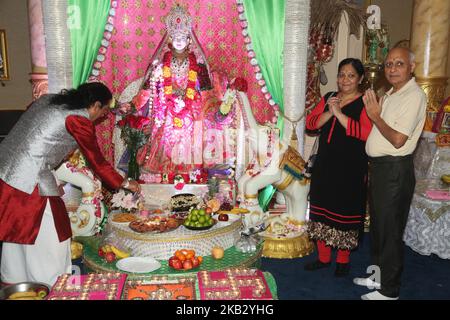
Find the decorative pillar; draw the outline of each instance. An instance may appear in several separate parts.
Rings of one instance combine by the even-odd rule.
[[[288,0],[286,3],[284,45],[284,114],[291,120],[285,123],[285,134],[288,139],[292,135],[292,129],[297,129],[296,133],[298,140],[297,148],[302,155],[304,143],[303,134],[305,125],[304,112],[305,114],[306,87],[308,44],[310,12],[310,0]]]
[[[46,51],[48,74],[48,89],[49,93],[57,93],[66,88],[72,88],[72,68],[71,41],[69,29],[67,24],[68,18],[67,12],[68,8],[67,0],[46,0],[42,2],[42,7],[44,30],[46,42]]]
[[[448,55],[450,19],[450,1],[446,0],[414,0],[414,6],[411,39],[411,50],[416,54],[416,68],[415,70],[416,80],[425,92],[428,98],[427,113],[427,117],[424,131],[432,131],[433,122],[443,100],[444,100],[448,77],[446,75]]]
[[[310,11],[310,0],[286,0],[285,23],[284,54],[284,115],[292,121],[285,121],[285,128],[284,135],[288,138],[294,135],[293,129],[297,129],[296,136],[300,138],[296,146],[302,154],[304,142],[303,136],[305,120],[302,116],[305,111],[307,66],[308,41],[309,33]],[[307,236],[306,231],[296,236],[288,238],[265,236],[262,254],[264,257],[277,258],[296,258],[308,255],[314,250],[314,246]],[[304,224],[306,221],[298,221],[299,224]],[[295,201],[302,201],[300,198]]]
[[[31,52],[32,60],[32,71],[30,75],[30,81],[32,85],[33,94],[33,100],[35,100],[48,92],[48,82],[47,65],[45,47],[45,41],[42,8],[42,0],[28,0],[28,13],[30,33]]]

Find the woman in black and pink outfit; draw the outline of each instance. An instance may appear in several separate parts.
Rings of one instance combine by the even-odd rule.
[[[367,181],[368,160],[365,151],[365,142],[370,132],[372,125],[366,113],[361,92],[359,88],[364,76],[364,67],[359,59],[348,58],[340,62],[338,69],[338,92],[331,92],[325,95],[308,116],[306,120],[307,130],[320,130],[318,154],[312,170],[310,196],[310,220],[308,224],[308,233],[310,238],[316,241],[318,252],[318,259],[305,265],[305,270],[312,271],[330,266],[332,248],[337,249],[337,254],[335,275],[339,277],[347,275],[350,269],[349,264],[350,251],[357,247],[359,235],[362,230],[366,209]]]

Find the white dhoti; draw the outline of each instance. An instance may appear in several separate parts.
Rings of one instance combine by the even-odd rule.
[[[5,242],[3,244],[1,262],[1,280],[5,283],[14,283],[30,281],[33,282],[41,282],[53,286],[59,276],[65,273],[71,273],[72,269],[71,260],[71,250],[70,246],[71,242],[70,238],[62,242],[59,242],[49,201],[47,201],[38,235],[34,245],[27,245]]]

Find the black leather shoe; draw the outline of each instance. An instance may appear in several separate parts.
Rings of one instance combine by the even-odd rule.
[[[335,274],[333,274],[337,277],[344,277],[348,275],[350,270],[350,264],[348,263],[336,263],[336,267]]]
[[[330,267],[331,263],[331,262],[328,263],[324,263],[319,260],[315,260],[317,261],[314,261],[305,265],[304,268],[304,270],[309,271],[313,271],[324,268]]]

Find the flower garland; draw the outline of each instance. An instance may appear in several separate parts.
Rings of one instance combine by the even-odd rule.
[[[198,67],[194,53],[190,53],[188,57],[189,61],[188,81],[185,94],[183,99],[184,105],[179,112],[174,111],[174,108],[169,108],[174,114],[174,126],[180,129],[183,125],[183,121],[184,116],[191,108],[193,102],[196,97],[196,92],[195,88],[197,80],[198,74]],[[167,98],[167,102],[173,104],[177,97],[173,95],[172,76],[171,63],[173,55],[171,51],[169,51],[164,55],[163,62],[163,75],[164,93]]]

